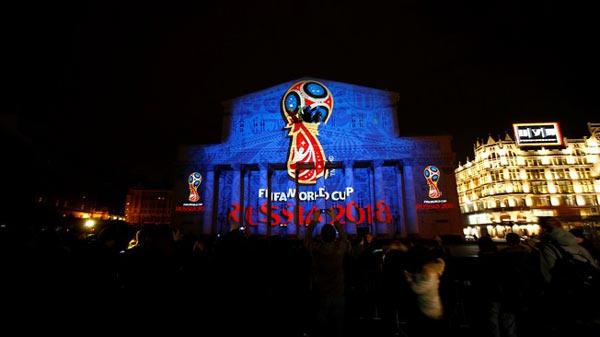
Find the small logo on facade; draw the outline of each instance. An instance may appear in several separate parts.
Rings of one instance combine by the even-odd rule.
[[[424,169],[423,173],[427,183],[429,190],[428,194],[429,198],[435,199],[440,198],[442,194],[438,187],[438,182],[440,178],[440,171],[436,166],[430,165]]]
[[[199,172],[194,172],[189,175],[188,179],[189,191],[189,195],[188,200],[191,202],[197,202],[200,200],[200,196],[198,192],[198,190],[202,182],[202,176]]]

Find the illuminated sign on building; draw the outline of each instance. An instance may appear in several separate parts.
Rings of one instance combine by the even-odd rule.
[[[323,176],[325,172],[325,156],[322,146],[317,137],[320,123],[327,123],[333,109],[333,98],[328,88],[318,81],[300,81],[292,85],[285,94],[282,100],[282,108],[284,117],[287,123],[285,128],[289,130],[289,134],[292,138],[290,143],[287,167],[289,176],[294,180],[298,173],[298,183],[303,184],[315,184],[317,179]],[[298,163],[307,164],[303,169],[298,167]]]
[[[373,234],[388,235],[418,233],[428,236],[436,224],[445,223],[435,228],[436,234],[461,232],[454,181],[444,174],[442,184],[437,183],[441,176],[433,171],[451,168],[454,160],[450,137],[400,137],[398,133],[397,93],[333,81],[301,79],[281,84],[225,102],[225,135],[223,143],[185,148],[180,152],[181,168],[178,189],[190,190],[184,178],[192,171],[201,174],[203,181],[198,193],[205,209],[203,214],[178,214],[179,222],[192,224],[206,233],[220,233],[243,225],[249,234],[272,235],[272,227],[285,228],[286,235],[304,235],[305,225],[314,213],[326,209],[335,209],[334,218],[345,224],[348,234],[356,234],[360,227],[368,227]],[[422,171],[432,161],[437,166],[430,166],[431,182],[437,189],[437,199],[428,198],[430,192]],[[328,214],[322,214],[322,222],[331,221]],[[424,207],[424,200],[439,202]],[[186,202],[189,195],[182,193],[180,197]],[[438,207],[442,195],[446,204]]]
[[[423,173],[427,183],[429,190],[428,194],[429,198],[436,199],[441,197],[442,193],[438,187],[438,183],[440,176],[439,170],[436,166],[430,165],[425,168]]]
[[[555,122],[548,123],[521,123],[513,124],[514,132],[516,140],[518,146],[543,146],[562,145],[562,135],[560,131],[559,124]]]
[[[202,175],[198,172],[194,172],[189,175],[187,179],[189,194],[187,200],[190,202],[185,202],[175,207],[176,212],[185,212],[189,213],[200,212],[204,211],[204,206],[200,199],[199,189],[201,185],[202,181]]]
[[[194,172],[188,176],[189,193],[190,192],[188,199],[191,202],[197,202],[201,199],[198,193],[198,188],[200,187],[202,180],[202,176],[199,172]]]
[[[424,210],[449,209],[456,207],[451,203],[449,203],[447,199],[441,199],[442,194],[441,187],[439,184],[441,175],[440,169],[436,166],[432,165],[429,165],[424,168],[423,173],[427,187],[427,198],[425,198],[421,204],[417,204],[417,210]]]

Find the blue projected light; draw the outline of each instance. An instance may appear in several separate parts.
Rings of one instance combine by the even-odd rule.
[[[423,172],[423,168],[430,163],[447,164],[439,160],[443,151],[437,140],[399,137],[397,115],[398,94],[392,92],[343,83],[316,79],[298,79],[239,97],[226,102],[226,138],[222,143],[192,147],[184,154],[189,160],[186,172],[202,172],[202,196],[206,208],[202,218],[203,231],[207,233],[225,231],[233,224],[244,225],[250,234],[267,234],[267,222],[273,227],[285,224],[287,233],[300,233],[314,212],[331,207],[347,225],[349,233],[357,233],[357,227],[371,225],[374,231],[392,233],[395,227],[408,222],[404,215],[403,201],[397,192],[402,190],[402,171],[406,170],[408,177],[414,177],[416,195],[408,201],[426,198],[429,192],[430,198],[440,198],[441,192],[432,188],[444,180],[437,167],[431,166]],[[431,184],[421,184],[424,174]]]
[[[300,100],[297,94],[292,92],[288,94],[285,100],[285,108],[288,113],[293,114],[297,113],[298,107],[299,109]]]
[[[312,96],[316,98],[324,98],[327,94],[326,90],[319,84],[315,82],[308,82],[304,87],[305,92]]]

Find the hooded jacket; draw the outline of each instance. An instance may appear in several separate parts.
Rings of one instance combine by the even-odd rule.
[[[424,315],[432,319],[441,319],[443,315],[443,309],[439,293],[440,278],[445,268],[445,262],[439,258],[424,265],[421,272],[413,274],[406,272],[406,278],[409,284],[410,288],[416,296],[418,308]]]
[[[553,230],[545,235],[542,240],[542,244],[540,248],[540,261],[541,273],[546,283],[550,283],[552,279],[551,271],[557,260],[561,257],[559,252],[552,246],[553,242],[560,245],[565,251],[573,255],[573,258],[582,261],[589,261],[594,267],[598,268],[598,265],[589,252],[584,248],[577,244],[576,237],[570,233],[561,228],[554,228]]]

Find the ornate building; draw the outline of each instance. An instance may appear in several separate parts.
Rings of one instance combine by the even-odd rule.
[[[225,103],[223,143],[182,148],[175,192],[176,207],[175,223],[203,233],[218,234],[243,226],[249,234],[262,235],[304,236],[304,226],[314,214],[327,208],[335,210],[335,219],[323,212],[319,225],[339,219],[349,234],[367,231],[382,236],[418,234],[425,237],[460,232],[461,226],[454,177],[455,157],[449,136],[423,137],[401,137],[398,133],[397,93],[326,80],[300,79],[230,100]]]
[[[513,140],[508,134],[502,139],[495,139],[490,136],[486,142],[476,142],[474,150],[475,158],[459,165],[455,172],[461,212],[467,225],[484,225],[492,235],[502,236],[505,231],[517,230],[525,234],[539,230],[535,225],[538,216],[559,216],[567,220],[580,220],[600,215],[600,123],[587,123],[591,136],[580,139],[560,139],[560,131],[556,128],[560,145],[534,146]],[[480,228],[473,227],[464,229],[465,234],[480,234]],[[528,132],[518,131],[515,125],[515,137],[520,137]]]

